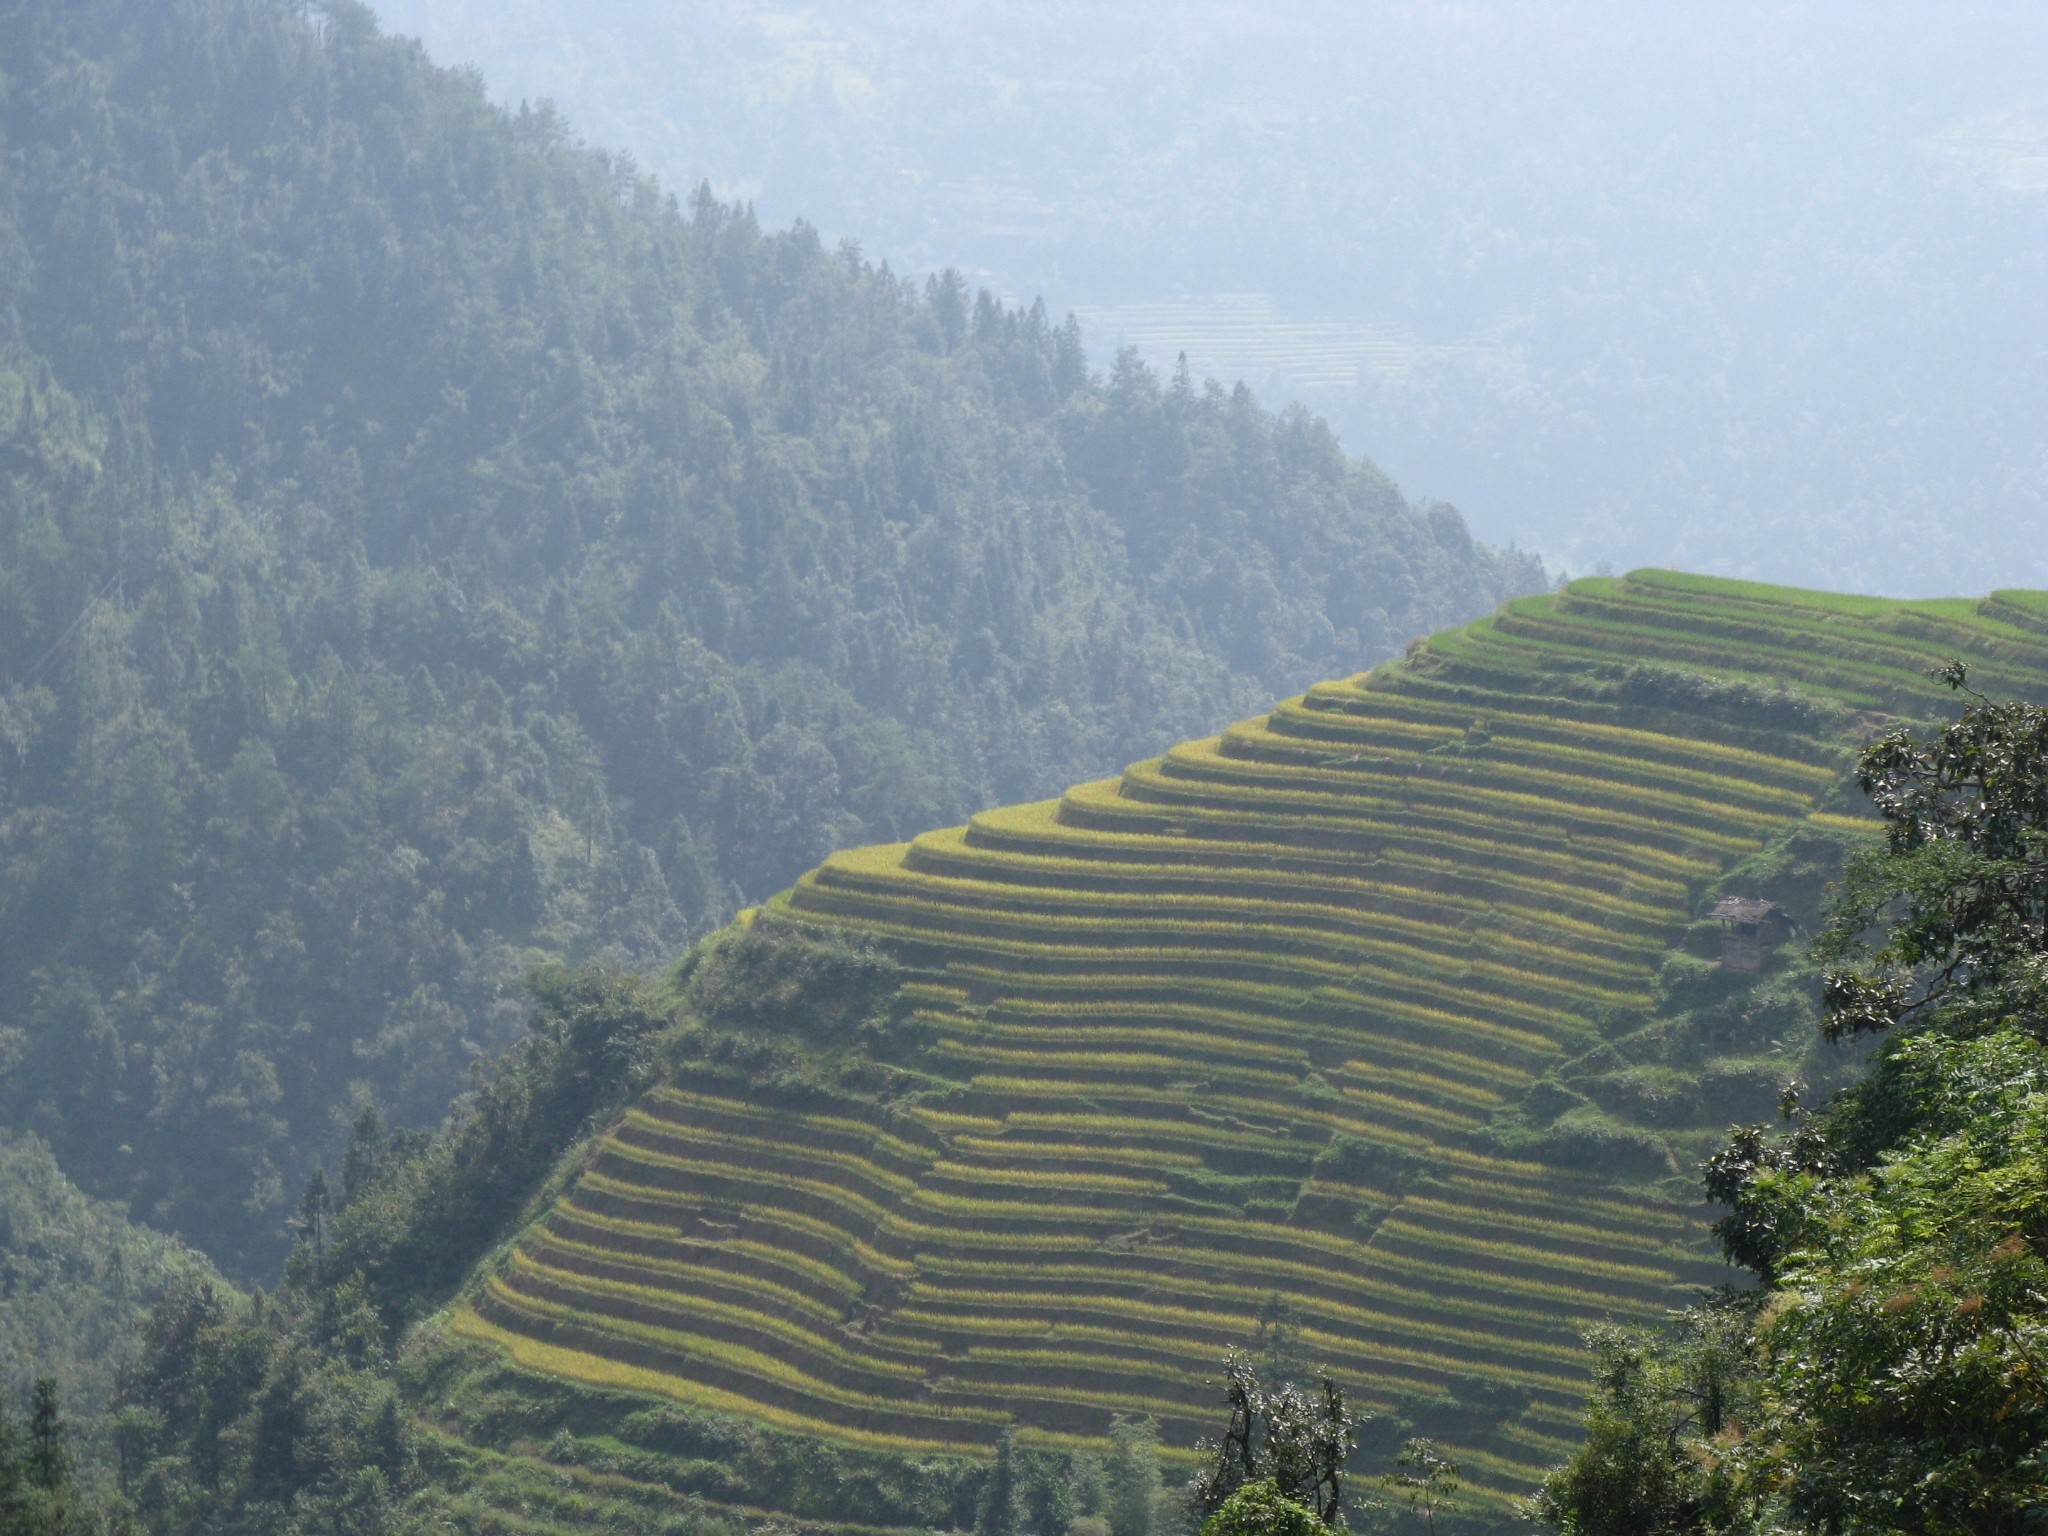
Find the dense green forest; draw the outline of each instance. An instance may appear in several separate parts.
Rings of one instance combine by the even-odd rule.
[[[139,1329],[158,1296],[176,1283],[211,1278],[207,1262],[174,1240],[129,1222],[120,1207],[86,1199],[61,1172],[47,1146],[34,1137],[0,1137],[0,1400],[30,1384],[31,1373],[56,1373],[73,1411],[91,1418],[109,1405]]]
[[[437,69],[353,2],[14,0],[0,8],[0,442],[0,1122],[41,1135],[72,1178],[250,1275],[276,1264],[299,1183],[370,1105],[400,1124],[430,1124],[523,1016],[518,976],[545,955],[651,964],[844,843],[897,836],[1119,765],[1130,758],[1545,580],[1534,560],[1475,546],[1452,509],[1412,505],[1314,419],[1123,362],[1092,376],[1073,326],[972,293],[951,273],[918,284],[800,227],[776,234],[702,192],[683,207],[624,161],[578,145],[555,115],[494,109],[474,76]]]

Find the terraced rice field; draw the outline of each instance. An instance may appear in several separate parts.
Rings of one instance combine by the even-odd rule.
[[[1483,1127],[1550,1064],[1598,1043],[1601,1021],[1652,1005],[1652,980],[1708,880],[1803,817],[1843,825],[1846,745],[1888,716],[1932,716],[1948,706],[1923,669],[1961,654],[1982,688],[2048,692],[2048,594],[2007,592],[1981,602],[1884,603],[1645,572],[1519,602],[1369,674],[1317,686],[1266,715],[1045,803],[1000,809],[908,843],[835,855],[752,921],[877,935],[914,970],[910,998],[943,1087],[889,1104],[766,1105],[684,1080],[649,1094],[456,1323],[537,1370],[641,1390],[870,1448],[985,1453],[1006,1422],[1051,1445],[1097,1439],[1116,1413],[1154,1415],[1170,1447],[1215,1428],[1208,1378],[1273,1292],[1293,1302],[1304,1348],[1371,1406],[1447,1436],[1482,1504],[1525,1491],[1568,1444],[1585,1383],[1580,1331],[1597,1318],[1653,1319],[1726,1273],[1707,1258],[1687,1170],[1633,1183],[1502,1156]],[[1668,684],[1673,671],[1821,700],[1808,711]]]
[[[1183,353],[1196,380],[1214,376],[1228,386],[1242,379],[1259,384],[1278,377],[1305,388],[1351,389],[1369,372],[1396,371],[1407,365],[1416,347],[1390,323],[1339,319],[1304,320],[1283,315],[1268,295],[1229,294],[1212,297],[1081,309],[1077,312],[1092,346],[1103,354],[1132,345],[1154,366],[1169,374]]]

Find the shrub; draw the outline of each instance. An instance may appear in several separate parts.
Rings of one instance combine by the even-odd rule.
[[[1266,1479],[1246,1485],[1230,1496],[1201,1527],[1201,1536],[1323,1536],[1324,1528],[1313,1512],[1304,1505],[1283,1495],[1274,1480]]]
[[[765,1031],[793,1032],[826,1042],[850,1040],[862,1026],[878,1027],[885,1022],[901,978],[901,968],[866,937],[757,924],[741,930],[729,930],[691,951],[676,969],[674,983],[693,1012],[711,1027],[749,1033]]]

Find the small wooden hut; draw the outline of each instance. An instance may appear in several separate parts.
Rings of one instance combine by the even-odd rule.
[[[1761,970],[1767,951],[1793,938],[1798,926],[1781,905],[1764,897],[1726,897],[1717,903],[1711,915],[1722,924],[1721,966],[1731,970],[1752,971]]]

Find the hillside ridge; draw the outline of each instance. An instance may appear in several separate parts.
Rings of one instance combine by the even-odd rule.
[[[1731,891],[1777,896],[1809,915],[1824,877],[1868,829],[1847,774],[1850,746],[1877,722],[1939,709],[1926,669],[1959,655],[1989,692],[2048,695],[2048,593],[1893,603],[1641,570],[1578,583],[1418,644],[1405,660],[1312,688],[1259,717],[1048,801],[983,813],[963,827],[836,855],[744,920],[753,941],[871,940],[905,969],[896,1018],[863,1038],[811,1042],[860,1065],[831,1090],[743,1080],[713,1062],[682,1065],[595,1144],[582,1173],[452,1318],[452,1331],[554,1380],[646,1394],[871,1451],[986,1454],[1003,1424],[1046,1447],[1097,1444],[1118,1414],[1153,1417],[1172,1452],[1215,1426],[1208,1378],[1278,1296],[1299,1329],[1293,1342],[1380,1416],[1368,1444],[1416,1429],[1452,1445],[1484,1516],[1501,1516],[1570,1445],[1586,1380],[1580,1332],[1602,1318],[1652,1320],[1727,1274],[1708,1254],[1693,1168],[1731,1118],[1766,1118],[1785,1078],[1850,1070],[1792,1047],[1812,993],[1793,946],[1752,974],[1718,967],[1712,900]]]

